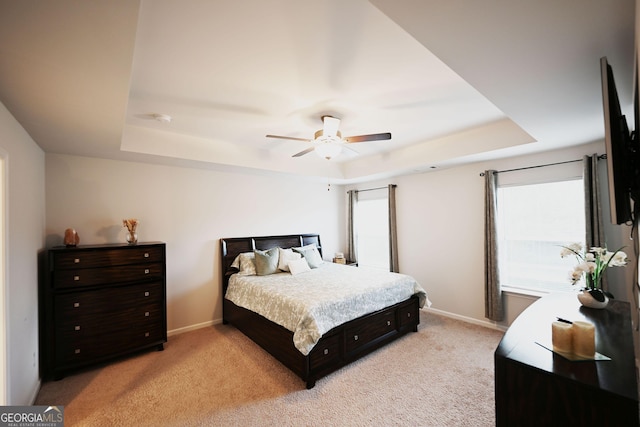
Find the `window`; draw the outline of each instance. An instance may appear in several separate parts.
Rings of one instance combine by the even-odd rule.
[[[364,267],[378,268],[389,272],[389,231],[388,208],[388,197],[385,190],[381,191],[376,190],[367,193],[361,192],[358,199],[356,215],[357,221],[355,222],[357,239],[358,265]]]
[[[569,279],[569,274],[576,262],[574,258],[560,258],[561,246],[576,242],[585,242],[584,195],[582,178],[552,182],[521,185],[498,186],[498,251],[500,271],[500,281],[503,286],[538,291],[568,291],[572,289]]]

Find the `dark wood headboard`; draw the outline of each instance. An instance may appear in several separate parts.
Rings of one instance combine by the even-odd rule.
[[[286,248],[304,246],[314,243],[322,256],[322,249],[320,241],[320,236],[317,234],[297,234],[295,235],[267,236],[252,237],[230,238],[220,239],[221,247],[221,265],[223,292],[226,292],[228,277],[236,271],[230,267],[237,255],[244,252],[251,252],[256,249],[260,250],[264,250],[276,247]]]

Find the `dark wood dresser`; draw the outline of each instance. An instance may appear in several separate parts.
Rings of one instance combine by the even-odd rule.
[[[496,425],[501,426],[639,426],[638,391],[629,303],[614,300],[604,309],[594,309],[582,307],[574,294],[553,294],[541,298],[524,311],[513,323],[506,333],[495,352],[495,379]],[[557,316],[572,321],[583,320],[593,323],[596,328],[596,351],[612,359],[593,361],[570,361],[539,344],[551,346],[551,324]]]
[[[166,282],[165,243],[151,242],[133,245],[117,244],[77,246],[72,248],[56,247],[48,250],[46,277],[41,282],[40,298],[41,374],[44,379],[59,379],[69,371],[148,348],[163,349],[163,345],[167,340],[166,317]]]

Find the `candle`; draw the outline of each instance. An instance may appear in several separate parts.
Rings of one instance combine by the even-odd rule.
[[[559,321],[554,321],[552,324],[552,342],[553,350],[558,352],[573,353],[573,331],[572,324],[570,323]]]
[[[573,344],[573,351],[576,355],[587,358],[593,358],[595,355],[595,326],[589,322],[577,321],[572,324],[574,341]]]

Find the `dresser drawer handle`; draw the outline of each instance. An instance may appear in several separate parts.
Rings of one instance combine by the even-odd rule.
[[[74,328],[75,331],[78,331],[82,328],[78,325],[76,325]]]
[[[148,311],[146,312],[145,313],[145,317],[149,317],[150,313]]]
[[[149,253],[144,253],[144,257],[147,258],[149,258]]]
[[[74,282],[75,281],[80,281],[80,276],[76,275],[73,277]]]
[[[354,338],[353,336],[354,341],[358,341],[359,337],[358,335],[354,335]]]
[[[81,352],[81,350],[79,349],[75,349],[74,353],[76,354],[80,354]]]
[[[387,326],[390,326],[391,324],[391,323],[388,319],[386,323],[387,323]]]
[[[409,311],[407,314],[408,319],[409,318],[411,317],[411,313]]]
[[[151,294],[150,293],[149,291],[145,291],[144,296],[147,297]]]
[[[150,272],[150,270],[149,269],[145,269],[144,272],[144,274],[149,274]]]
[[[74,308],[76,308],[80,307],[80,303],[79,302],[75,302],[73,305]]]
[[[329,349],[327,349],[325,348],[323,352],[325,354],[323,355],[328,355],[329,353]]]
[[[150,333],[149,332],[145,332],[145,337],[149,337],[150,335]]]
[[[80,264],[80,259],[79,258],[75,258],[74,261],[74,263],[78,264],[79,262]]]

